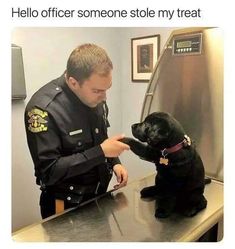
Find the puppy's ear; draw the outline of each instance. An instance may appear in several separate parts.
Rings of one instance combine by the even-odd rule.
[[[168,127],[163,127],[159,129],[157,133],[159,137],[166,138],[169,136],[170,132],[170,128]]]
[[[152,146],[156,145],[157,146],[161,144],[164,144],[168,139],[171,132],[171,129],[169,124],[168,123],[161,120],[161,122],[159,122],[152,126],[149,130],[147,136],[148,137],[147,140],[148,144],[151,144]]]

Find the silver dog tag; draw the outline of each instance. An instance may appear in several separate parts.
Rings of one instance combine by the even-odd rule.
[[[166,165],[167,167],[169,160],[166,158],[161,157],[159,163],[162,164]]]

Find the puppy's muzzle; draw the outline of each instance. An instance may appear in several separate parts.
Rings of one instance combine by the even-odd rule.
[[[134,137],[138,139],[142,142],[146,142],[146,135],[141,126],[141,124],[137,123],[138,124],[134,124],[130,127],[132,128],[132,133]]]

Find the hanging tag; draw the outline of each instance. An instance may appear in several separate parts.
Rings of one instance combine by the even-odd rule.
[[[185,147],[190,146],[191,146],[191,140],[189,136],[185,135],[184,136],[185,138],[183,142],[185,143],[183,143]]]
[[[168,161],[170,161],[166,158],[161,157],[159,163],[161,164],[168,165]]]

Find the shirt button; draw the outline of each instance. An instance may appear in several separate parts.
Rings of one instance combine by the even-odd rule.
[[[74,188],[72,185],[68,188],[71,190],[75,189]]]
[[[58,87],[56,87],[56,90],[59,91],[61,89]]]
[[[68,201],[71,201],[71,197],[69,195],[67,198]]]
[[[81,146],[82,144],[82,142],[80,140],[78,143],[78,146]]]
[[[99,133],[99,129],[97,128],[95,128],[95,133],[98,134]]]

